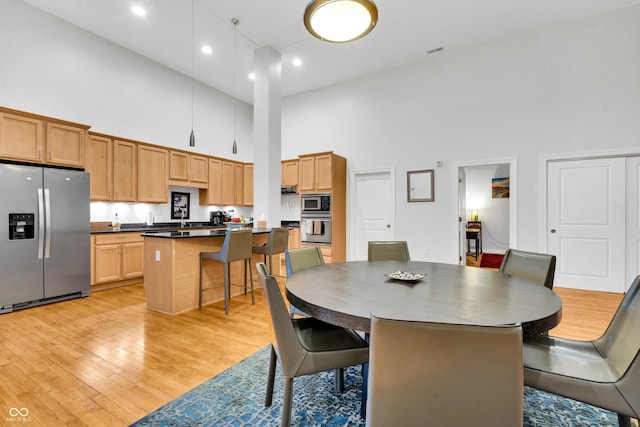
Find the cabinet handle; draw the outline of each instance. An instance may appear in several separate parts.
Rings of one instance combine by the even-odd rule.
[[[48,153],[48,158],[50,162],[52,158],[52,155],[50,151]]]
[[[41,151],[39,150],[37,150],[37,159],[41,159]]]

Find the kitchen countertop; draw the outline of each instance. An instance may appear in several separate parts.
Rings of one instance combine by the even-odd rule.
[[[180,223],[162,223],[149,226],[142,223],[136,224],[122,224],[121,229],[119,230],[112,230],[110,227],[106,229],[97,229],[91,230],[91,234],[117,233],[122,232],[142,232],[146,233],[159,232],[169,233],[167,232],[185,232],[189,233],[192,231],[226,231],[228,226],[222,225],[213,226],[206,223],[195,223],[189,223],[184,227],[180,227]],[[282,227],[297,228],[300,226],[298,221],[282,221]],[[268,231],[271,229],[264,229]]]
[[[227,227],[211,230],[203,230],[179,231],[155,232],[147,232],[142,234],[143,237],[168,238],[168,239],[185,238],[199,238],[208,237],[225,236],[228,230]],[[270,228],[238,228],[241,230],[251,230],[253,234],[261,234],[270,233]]]

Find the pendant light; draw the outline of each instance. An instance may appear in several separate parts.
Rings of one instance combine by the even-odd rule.
[[[365,36],[375,27],[378,19],[378,10],[373,0],[311,0],[306,7],[304,15],[304,24],[307,29],[314,37],[327,42],[341,43],[356,40]]]
[[[232,154],[237,154],[236,133],[236,117],[237,95],[237,60],[236,62],[237,54],[237,26],[240,21],[236,18],[232,18],[231,21],[234,26],[234,46],[233,69],[234,90],[233,107],[233,132],[234,136],[232,150]]]
[[[192,27],[191,47],[190,45],[191,53],[191,109],[192,127],[189,140],[189,146],[194,148],[195,144],[194,123],[194,52],[193,54],[194,46],[194,0],[191,0],[191,13]]]

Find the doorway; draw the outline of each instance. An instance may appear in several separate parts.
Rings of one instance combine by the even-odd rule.
[[[458,257],[460,265],[466,265],[468,245],[466,229],[468,221],[475,220],[481,223],[482,245],[482,252],[487,253],[503,254],[506,249],[517,247],[517,160],[513,158],[503,159],[456,163],[454,168],[458,191],[457,203],[458,223]],[[504,194],[496,190],[500,186],[504,187],[503,177],[508,179],[508,193]],[[477,218],[472,218],[472,212],[477,214]]]

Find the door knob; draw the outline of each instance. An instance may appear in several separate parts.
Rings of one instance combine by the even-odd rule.
[[[555,229],[551,229],[550,231],[552,234],[557,232],[556,231]]]
[[[385,225],[388,227],[386,228],[390,228],[391,227],[390,224]]]

